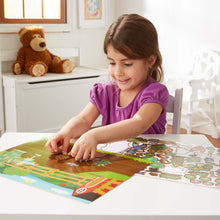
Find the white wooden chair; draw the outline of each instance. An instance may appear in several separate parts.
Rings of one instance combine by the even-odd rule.
[[[187,129],[187,133],[191,133],[193,129],[193,131],[210,135],[214,138],[219,138],[220,136],[218,129],[217,120],[217,114],[218,110],[217,103],[217,88],[218,76],[220,73],[220,52],[209,49],[201,49],[194,57],[193,64],[188,73],[183,74],[175,76],[169,76],[164,80],[166,80],[166,84],[170,91],[172,91],[177,88],[182,87],[184,88],[182,115],[182,127]]]
[[[175,90],[175,96],[169,95],[169,99],[167,109],[167,113],[171,113],[173,114],[172,121],[172,134],[179,134],[180,132],[181,116],[182,106],[183,88],[180,88]]]
[[[219,138],[217,126],[217,121],[216,110],[217,112],[216,103],[216,91],[217,77],[220,72],[220,56],[218,52],[211,50],[207,49],[203,49],[197,53],[194,59],[194,64],[192,69],[190,78],[188,81],[189,91],[190,89],[191,93],[187,100],[185,100],[188,104],[188,108],[186,114],[183,115],[187,122],[187,131],[189,134],[193,130],[200,131],[201,129],[206,130],[210,127],[211,131],[210,131],[213,138]]]

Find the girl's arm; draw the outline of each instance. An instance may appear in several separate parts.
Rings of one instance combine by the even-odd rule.
[[[163,109],[161,105],[157,103],[148,103],[143,105],[135,115],[130,119],[123,120],[123,121],[90,130],[82,135],[76,142],[73,148],[70,153],[70,155],[74,156],[76,160],[84,159],[82,160],[90,159],[94,159],[97,145],[103,143],[114,142],[116,141],[129,139],[141,134],[154,124],[159,117]]]
[[[58,153],[62,152],[63,154],[67,154],[67,152],[69,145],[71,139],[75,139],[78,138],[84,133],[89,130],[89,129],[94,122],[98,117],[100,113],[95,105],[91,103],[89,103],[79,114],[68,121],[61,130],[49,139],[45,146],[49,152],[54,153]],[[62,149],[58,148],[62,145]]]

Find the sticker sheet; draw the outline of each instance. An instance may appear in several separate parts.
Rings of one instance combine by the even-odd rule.
[[[220,188],[220,149],[208,146],[191,145],[187,144],[171,142],[157,139],[145,139],[138,137],[133,139],[120,143],[120,147],[116,147],[119,143],[108,144],[100,146],[100,149],[112,151],[121,154],[125,155],[139,158],[144,161],[148,162],[148,166],[144,169],[137,173],[150,177],[158,178],[197,185],[209,187],[215,187]]]

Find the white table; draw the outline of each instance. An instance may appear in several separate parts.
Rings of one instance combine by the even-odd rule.
[[[220,190],[196,186],[188,184],[178,183],[141,176],[135,175],[111,191],[90,204],[86,204],[54,194],[23,184],[1,177],[0,178],[0,219],[30,219],[30,214],[32,219],[63,219],[117,219],[162,219],[186,219],[186,216],[191,216],[190,219],[206,219],[208,214],[210,219],[219,219],[220,211]],[[51,133],[5,133],[0,139],[0,151],[4,150],[23,143],[39,139],[43,137],[49,137]],[[213,146],[204,135],[187,135],[146,135],[145,138],[157,138],[185,143],[195,144],[199,144],[207,146]]]

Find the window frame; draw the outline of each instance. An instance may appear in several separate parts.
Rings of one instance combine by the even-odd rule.
[[[66,23],[66,0],[60,0],[61,18],[59,19],[29,19],[25,18],[21,19],[21,18],[16,19],[6,18],[4,16],[4,0],[0,0],[0,23],[9,24],[29,23],[29,24],[36,23],[43,23],[41,24],[48,23]]]
[[[65,7],[65,15],[61,18],[64,19],[62,22],[56,20],[61,20],[59,19],[6,19],[9,20],[21,20],[24,22],[20,23],[14,23],[10,22],[6,23],[2,23],[2,22],[0,18],[0,33],[6,34],[9,33],[17,33],[19,29],[20,28],[29,25],[43,25],[45,28],[46,32],[70,32],[72,29],[72,17],[73,15],[72,0],[62,0],[60,1],[64,3],[62,7]],[[1,6],[3,6],[1,3],[3,3],[3,0],[0,0],[0,7],[0,13],[2,14],[4,9]],[[43,20],[46,22],[41,22]],[[54,22],[52,21],[50,20],[54,20]],[[29,22],[32,21],[31,23]]]

